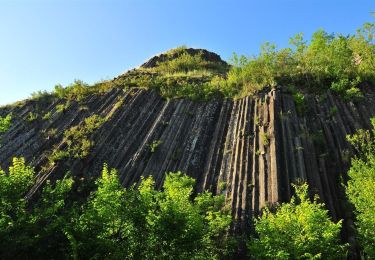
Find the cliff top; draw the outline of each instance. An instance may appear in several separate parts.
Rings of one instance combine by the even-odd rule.
[[[159,64],[177,59],[184,55],[195,56],[199,56],[205,61],[222,65],[223,66],[228,66],[228,64],[224,61],[223,61],[219,55],[213,52],[211,52],[205,49],[195,48],[189,48],[185,46],[181,46],[167,51],[151,58],[140,66],[142,68],[154,68],[158,66]]]

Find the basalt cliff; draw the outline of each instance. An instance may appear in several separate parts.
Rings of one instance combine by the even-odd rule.
[[[0,109],[0,116],[13,115],[11,129],[1,136],[0,163],[4,169],[11,163],[12,157],[24,157],[39,173],[37,183],[26,197],[31,200],[46,181],[62,178],[67,171],[78,179],[94,178],[99,175],[104,163],[118,170],[121,181],[125,187],[139,182],[142,176],[153,176],[159,188],[162,184],[166,172],[181,171],[196,179],[196,192],[207,190],[225,195],[234,219],[232,230],[237,234],[246,234],[252,231],[252,217],[258,214],[263,207],[289,200],[292,194],[291,184],[301,181],[307,181],[311,189],[325,204],[334,220],[344,219],[344,240],[351,240],[352,216],[347,206],[341,183],[346,180],[351,156],[355,152],[346,140],[346,135],[354,133],[357,129],[370,127],[370,118],[375,116],[375,90],[368,87],[361,102],[346,101],[329,92],[323,96],[305,93],[305,111],[300,112],[289,89],[283,85],[271,88],[266,88],[254,95],[237,99],[219,98],[203,101],[195,101],[184,98],[164,98],[156,91],[137,87],[121,88],[116,87],[99,94],[93,93],[81,100],[73,100],[62,110],[65,101],[60,99],[40,100],[27,100],[18,104],[5,106]],[[95,114],[107,119],[88,137],[91,144],[89,153],[82,158],[67,157],[50,164],[49,159],[54,149],[64,150],[67,146],[64,131],[82,125],[85,119]],[[158,56],[145,63],[144,67],[155,65],[164,56]],[[222,62],[217,55],[207,52],[207,58]],[[133,71],[129,71],[115,80],[128,77]],[[33,115],[40,115],[30,120],[26,119]],[[48,112],[48,119],[42,118]]]

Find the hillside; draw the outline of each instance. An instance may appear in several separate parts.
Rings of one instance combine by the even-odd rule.
[[[76,181],[75,193],[79,196],[87,196],[92,189],[90,182],[100,175],[104,163],[118,170],[121,183],[127,187],[140,182],[142,176],[153,176],[157,186],[161,188],[167,172],[180,171],[196,179],[195,192],[210,191],[216,194],[224,194],[234,221],[232,227],[233,233],[240,235],[252,233],[252,218],[266,206],[290,200],[292,193],[291,183],[306,181],[312,192],[318,194],[329,210],[333,220],[344,219],[344,241],[353,240],[353,222],[341,184],[341,179],[346,180],[353,148],[346,140],[346,136],[362,128],[367,129],[371,127],[370,118],[375,116],[375,89],[365,84],[360,86],[363,96],[360,100],[344,98],[331,90],[317,93],[302,90],[297,98],[295,90],[285,85],[270,86],[256,90],[254,94],[229,98],[219,90],[207,90],[207,84],[217,77],[223,77],[231,67],[217,55],[205,50],[187,49],[180,53],[175,51],[153,57],[139,68],[127,72],[110,81],[99,83],[94,86],[85,86],[81,81],[73,84],[69,93],[62,87],[56,87],[56,94],[42,93],[32,99],[0,108],[0,118],[12,114],[12,123],[9,130],[1,135],[0,162],[3,168],[10,166],[13,157],[22,157],[35,168],[38,174],[36,183],[26,196],[30,201],[34,199],[47,180],[55,181],[62,178],[68,170]],[[175,61],[184,56],[196,57],[197,53],[203,66],[198,70],[192,70],[187,66],[185,73],[176,73],[166,66],[161,69],[161,64]],[[183,86],[179,89],[171,89],[171,86]],[[150,83],[152,88],[144,87]]]

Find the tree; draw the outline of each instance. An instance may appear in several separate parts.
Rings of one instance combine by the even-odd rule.
[[[355,221],[359,236],[359,240],[363,248],[365,255],[370,259],[375,258],[375,197],[374,195],[375,185],[375,119],[373,117],[372,122],[373,127],[372,132],[368,130],[360,130],[352,136],[348,136],[348,139],[358,151],[358,155],[352,159],[351,167],[348,173],[350,178],[347,184],[346,193],[350,202],[355,206],[356,222]]]
[[[151,178],[146,179],[140,188],[140,193],[148,208],[147,220],[149,225],[149,243],[150,247],[147,251],[151,253],[147,258],[180,259],[194,259],[199,258],[203,259],[210,258],[218,259],[229,253],[230,242],[226,233],[231,222],[231,217],[228,212],[223,210],[224,202],[224,196],[212,196],[212,194],[207,192],[200,194],[192,201],[191,199],[195,180],[179,172],[167,174],[162,192],[156,192],[151,188],[154,184]]]
[[[308,196],[308,187],[306,183],[299,186],[294,186],[296,193],[289,203],[283,203],[273,214],[267,207],[262,213],[261,217],[255,220],[255,227],[258,237],[249,239],[248,247],[251,255],[257,259],[339,259],[344,257],[345,253],[345,246],[339,244],[339,239],[341,224],[341,220],[337,223],[332,222],[323,204],[317,202],[318,198],[317,195],[312,202]]]
[[[9,167],[8,173],[0,170],[0,259],[29,258],[39,258],[37,259],[60,257],[65,248],[62,245],[66,240],[63,229],[68,219],[64,213],[66,193],[70,190],[73,181],[69,178],[58,181],[53,185],[47,182],[42,192],[39,199],[31,209],[28,208],[28,204],[24,197],[34,183],[35,179],[34,169],[26,165],[24,158],[13,158],[13,165]]]
[[[87,205],[83,207],[83,212],[76,223],[73,231],[69,236],[72,242],[72,255],[78,258],[103,258],[126,259],[130,258],[151,259],[178,259],[219,258],[229,252],[226,233],[231,221],[229,213],[223,210],[224,200],[223,196],[213,196],[209,193],[200,194],[192,201],[192,195],[194,180],[180,173],[170,173],[166,177],[162,192],[154,189],[154,180],[150,177],[142,180],[138,188],[134,187],[125,190],[119,181],[116,170],[109,170],[105,164],[101,178],[97,180],[98,190],[92,194]]]
[[[101,177],[96,182],[98,190],[92,193],[87,204],[83,206],[83,210],[76,220],[73,227],[72,233],[69,235],[72,247],[72,255],[81,258],[117,258],[122,259],[132,258],[138,244],[135,240],[140,236],[135,229],[131,213],[137,212],[138,205],[132,200],[137,199],[132,191],[127,192],[122,186],[118,178],[117,171],[113,169],[109,170],[106,164],[104,166]]]

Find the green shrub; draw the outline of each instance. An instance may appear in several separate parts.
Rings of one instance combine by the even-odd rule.
[[[355,207],[356,219],[355,223],[358,231],[360,244],[362,245],[364,253],[369,259],[373,259],[375,256],[375,201],[374,197],[375,183],[375,158],[374,154],[369,154],[365,161],[357,158],[352,160],[351,167],[348,174],[349,174],[350,179],[347,185],[346,193],[350,201]]]
[[[356,222],[355,221],[359,236],[359,240],[365,255],[369,259],[375,258],[375,198],[374,196],[375,184],[375,119],[374,117],[372,121],[373,131],[365,130],[360,130],[352,136],[347,137],[357,150],[359,155],[352,159],[351,167],[348,173],[350,178],[347,184],[346,193],[350,202],[355,206]]]
[[[151,153],[155,153],[157,150],[160,144],[161,146],[162,142],[161,140],[157,140],[153,141],[150,145],[150,149]]]
[[[297,92],[293,94],[293,98],[295,103],[296,110],[298,115],[300,115],[300,116],[304,114],[306,110],[305,98],[303,94],[298,92]]]
[[[9,113],[7,116],[3,117],[0,116],[0,134],[3,133],[7,132],[9,129],[11,125],[12,117],[11,113],[10,115]]]
[[[38,200],[34,202],[32,206],[27,203],[25,196],[35,182],[35,176],[34,169],[26,165],[24,158],[14,158],[13,163],[8,172],[0,171],[0,259],[30,259],[61,258],[62,252],[66,249],[62,246],[66,240],[64,231],[70,218],[66,212],[66,206],[65,202],[73,182],[69,177],[58,181],[54,184],[47,182],[41,192]]]
[[[44,101],[45,101],[51,98],[51,94],[48,92],[44,90],[45,91],[37,91],[32,93],[31,95],[31,99],[35,100]]]
[[[361,129],[357,130],[355,134],[346,136],[347,140],[352,144],[356,151],[358,156],[363,159],[366,159],[368,154],[375,154],[375,143],[374,139],[375,133],[375,118],[371,118],[371,123],[373,127],[372,131],[368,130]]]
[[[26,118],[26,119],[28,122],[32,122],[38,119],[38,117],[39,117],[37,113],[31,112],[29,112]]]
[[[182,72],[186,73],[190,71],[197,71],[206,70],[220,72],[225,72],[227,68],[222,65],[215,62],[208,61],[203,58],[203,53],[200,53],[193,55],[190,54],[185,51],[181,51],[181,53],[176,58],[162,62],[157,63],[156,71],[167,73],[177,73]]]
[[[340,245],[340,230],[342,221],[335,223],[332,222],[324,205],[317,202],[317,196],[312,203],[308,196],[308,187],[306,183],[300,186],[295,186],[296,194],[292,199],[290,203],[285,203],[276,209],[275,214],[266,208],[255,222],[255,227],[258,237],[250,239],[248,246],[250,254],[256,259],[344,259],[346,245]]]
[[[357,34],[345,37],[339,34],[327,34],[324,30],[319,30],[313,34],[310,44],[303,40],[302,34],[298,34],[290,40],[291,47],[277,50],[275,45],[268,43],[262,46],[260,54],[256,56],[249,57],[233,55],[232,60],[232,67],[228,73],[227,78],[223,78],[221,83],[215,83],[235,91],[226,91],[236,96],[242,96],[252,94],[266,86],[285,85],[292,84],[313,92],[320,92],[325,91],[329,88],[349,99],[353,98],[356,99],[361,97],[360,91],[357,87],[359,83],[366,82],[375,83],[375,47],[373,43],[374,33],[374,24],[365,24],[362,29],[358,30]]]
[[[155,183],[151,177],[142,180],[138,188],[133,187],[125,190],[119,180],[117,171],[108,169],[105,164],[101,178],[97,179],[98,190],[91,194],[88,204],[84,207],[83,212],[75,223],[74,228],[69,236],[72,243],[72,254],[78,258],[87,259],[95,258],[132,259],[221,259],[230,253],[231,245],[227,232],[232,219],[229,212],[224,209],[224,196],[215,196],[207,192],[199,194],[192,200],[194,180],[180,173],[167,173],[162,192],[154,189]]]
[[[176,84],[166,82],[166,84],[161,84],[158,89],[163,97],[170,98],[188,98],[192,100],[208,100],[215,96],[220,96],[220,91],[212,85],[208,83],[194,83],[176,82]]]
[[[52,112],[50,111],[45,114],[44,115],[42,118],[44,120],[50,120],[52,116]]]
[[[48,158],[51,163],[52,163],[62,160],[66,158],[69,158],[70,154],[68,151],[54,150],[49,158]]]
[[[90,150],[94,143],[90,138],[94,131],[100,127],[105,121],[105,119],[97,115],[93,115],[85,119],[83,125],[73,127],[68,130],[64,131],[64,138],[68,146],[68,150],[69,154],[75,158],[83,158],[87,156]]]
[[[55,137],[57,133],[57,129],[55,128],[51,128],[47,130],[46,128],[43,132],[45,137],[47,138],[51,138]]]
[[[55,85],[54,92],[53,92],[58,98],[63,99],[80,101],[93,92],[94,89],[92,88],[86,83],[81,80],[75,80],[73,83],[65,87],[59,84]]]
[[[86,157],[89,153],[91,149],[94,145],[94,141],[91,138],[92,134],[107,120],[97,115],[92,115],[84,120],[84,122],[80,125],[72,127],[64,132],[64,141],[67,145],[66,150],[54,150],[51,155],[49,159],[52,162],[67,158],[73,158],[82,159]]]
[[[251,56],[238,56],[235,52],[231,59],[231,66],[218,62],[210,61],[204,58],[203,52],[190,55],[185,45],[166,52],[164,61],[159,61],[154,68],[141,68],[129,71],[114,80],[108,80],[89,85],[80,80],[76,80],[68,86],[56,85],[52,95],[45,92],[35,93],[35,98],[43,96],[53,96],[70,101],[75,100],[80,101],[93,93],[104,93],[113,88],[122,88],[137,87],[149,89],[155,89],[163,96],[169,98],[184,97],[197,100],[214,98],[220,96],[235,98],[252,95],[266,87],[284,86],[293,85],[304,89],[304,92],[323,93],[329,89],[340,95],[347,100],[359,100],[362,96],[359,86],[363,83],[375,84],[375,65],[374,24],[367,23],[353,35],[329,34],[323,30],[319,30],[313,33],[310,42],[305,41],[302,32],[291,38],[289,47],[279,49],[273,44],[267,42],[261,46],[259,54]]]
[[[363,93],[360,91],[361,90],[355,87],[352,87],[346,90],[345,91],[345,99],[348,100],[357,100],[357,101],[362,99],[363,97]]]
[[[57,113],[62,113],[66,111],[69,107],[70,106],[70,102],[68,100],[66,103],[60,104],[56,106],[56,109]]]
[[[223,180],[219,181],[218,186],[219,191],[222,192],[226,190],[227,186],[227,182],[225,181],[221,181]]]
[[[270,141],[270,137],[269,134],[264,132],[260,132],[260,137],[262,140],[262,142],[264,146],[268,146]]]

